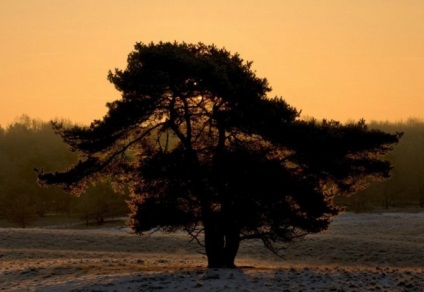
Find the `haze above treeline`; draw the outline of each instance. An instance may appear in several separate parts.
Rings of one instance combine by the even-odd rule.
[[[4,130],[16,124],[21,124],[23,120],[27,120],[28,119],[36,123],[44,124],[45,123],[49,123],[53,121],[61,121],[67,124],[73,125],[88,126],[94,121],[98,119],[102,119],[104,116],[100,116],[96,119],[85,122],[78,120],[76,121],[70,118],[62,117],[57,117],[49,119],[43,119],[35,116],[35,117],[24,113],[20,115],[15,117],[12,121],[8,122],[0,123],[0,127]],[[374,125],[378,124],[381,125],[385,124],[396,125],[400,125],[417,124],[424,123],[424,118],[412,116],[404,119],[395,120],[391,118],[383,119],[369,119],[371,120],[364,119],[368,125]],[[299,119],[304,120],[308,120],[315,119],[319,121],[323,119],[332,120],[331,118],[317,118],[313,116],[307,115],[302,114],[302,110]],[[336,120],[344,124],[356,122],[364,118],[355,119],[351,118],[347,118],[343,120]]]

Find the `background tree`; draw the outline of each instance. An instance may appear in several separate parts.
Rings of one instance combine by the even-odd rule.
[[[402,122],[370,122],[370,128],[380,129],[390,132],[397,132],[402,131],[404,134],[398,146],[385,157],[391,161],[394,167],[390,180],[383,182],[372,182],[369,188],[363,190],[348,198],[337,198],[337,203],[346,206],[352,210],[363,210],[379,208],[383,208],[387,209],[391,208],[412,207],[424,207],[424,120],[412,119]]]
[[[337,210],[332,203],[333,194],[349,194],[364,186],[366,177],[387,178],[391,167],[389,162],[379,159],[398,142],[400,134],[390,134],[368,129],[364,121],[345,125],[332,121],[299,121],[299,112],[279,97],[272,98],[266,97],[270,89],[266,79],[258,78],[251,69],[251,62],[244,62],[238,54],[231,54],[226,50],[202,44],[169,43],[147,44],[137,43],[133,52],[128,56],[128,68],[109,73],[109,79],[122,94],[123,98],[107,104],[109,111],[103,119],[94,121],[89,127],[65,127],[59,123],[54,124],[55,129],[80,157],[80,161],[71,168],[63,172],[47,173],[39,171],[40,182],[47,185],[57,185],[75,193],[81,192],[91,180],[110,179],[123,185],[128,184],[131,191],[131,225],[137,233],[155,228],[171,231],[182,227],[195,237],[204,231],[204,241],[209,267],[233,267],[240,241],[244,239],[260,238],[271,251],[277,252],[274,243],[291,241],[307,234],[325,230]]]
[[[27,227],[41,217],[49,216],[49,222],[53,223],[56,217],[64,215],[69,216],[80,215],[89,221],[98,219],[98,223],[102,223],[110,217],[128,215],[128,207],[125,202],[126,196],[116,196],[109,184],[105,185],[100,183],[89,188],[87,193],[82,194],[79,198],[64,192],[59,187],[43,188],[36,183],[36,174],[33,169],[35,165],[42,165],[47,170],[52,170],[63,167],[76,162],[76,156],[68,150],[68,146],[53,131],[50,123],[36,120],[24,115],[18,118],[15,123],[11,124],[4,130],[0,127],[0,187],[0,220],[5,219],[22,227]],[[72,124],[67,121],[63,121],[67,126]]]
[[[4,205],[4,216],[8,221],[13,223],[23,228],[27,227],[36,220],[38,215],[37,212],[36,198],[33,194],[29,193],[28,185],[26,184],[20,186],[14,186],[8,189],[7,195],[3,198],[2,202]]]
[[[110,183],[98,183],[95,185],[91,185],[84,193],[80,195],[76,203],[75,209],[81,219],[85,220],[87,226],[90,222],[94,222],[99,225],[103,224],[107,218],[118,216],[127,215],[129,211],[124,199],[128,199],[125,193],[117,196]]]
[[[53,132],[50,123],[43,122],[24,116],[19,117],[16,122],[8,126],[0,135],[0,161],[1,165],[0,174],[0,218],[4,218],[21,226],[26,227],[30,223],[34,222],[38,217],[43,216],[49,212],[54,212],[58,209],[57,205],[61,204],[61,198],[69,199],[70,196],[58,188],[43,189],[36,183],[37,177],[34,171],[34,166],[42,163],[47,169],[52,170],[59,167],[64,167],[76,161],[74,155],[67,150],[67,145]]]

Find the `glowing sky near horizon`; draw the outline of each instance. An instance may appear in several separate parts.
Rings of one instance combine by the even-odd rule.
[[[126,58],[136,42],[176,41],[213,43],[234,53],[238,52],[244,60],[253,61],[253,68],[259,77],[266,77],[273,89],[270,96],[282,96],[306,116],[344,121],[357,119],[400,121],[411,117],[424,118],[424,0],[292,0],[234,1],[164,0],[160,1],[122,0],[22,0],[16,1],[0,0],[0,125],[5,126],[23,114],[45,120],[63,118],[80,123],[88,123],[103,116],[106,112],[105,104],[121,96],[105,78],[109,69],[126,67]]]

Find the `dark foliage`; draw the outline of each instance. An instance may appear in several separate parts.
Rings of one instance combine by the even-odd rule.
[[[107,105],[109,109],[108,114],[101,120],[94,121],[90,126],[67,128],[55,123],[55,129],[81,158],[80,162],[65,172],[39,173],[40,183],[57,185],[78,193],[87,182],[106,176],[121,184],[128,184],[131,189],[132,226],[138,233],[159,227],[167,231],[182,227],[195,237],[203,230],[205,235],[204,243],[210,267],[233,266],[240,239],[261,238],[266,246],[276,252],[273,242],[289,242],[297,238],[326,229],[330,218],[338,212],[331,202],[334,194],[349,194],[362,187],[367,177],[388,178],[391,164],[379,158],[398,142],[400,134],[390,134],[368,129],[364,121],[346,125],[333,121],[303,121],[299,119],[299,112],[279,97],[270,98],[266,95],[270,90],[267,80],[258,78],[251,69],[251,63],[243,61],[240,56],[215,47],[202,44],[169,43],[147,44],[138,43],[128,58],[128,68],[109,73],[109,79],[122,94],[122,98]]]
[[[385,156],[394,166],[390,180],[382,182],[375,181],[370,183],[370,187],[357,193],[352,196],[336,198],[337,204],[344,206],[350,210],[359,211],[363,211],[373,209],[382,209],[412,207],[424,207],[424,121],[411,118],[404,122],[370,122],[370,128],[376,128],[393,133],[401,131],[404,133],[400,142],[395,149]]]

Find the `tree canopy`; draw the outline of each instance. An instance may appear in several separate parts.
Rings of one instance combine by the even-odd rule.
[[[39,172],[40,183],[47,185],[58,185],[69,191],[80,192],[91,180],[112,179],[117,186],[127,185],[131,191],[131,225],[136,232],[143,232],[154,228],[172,231],[181,227],[195,238],[204,231],[204,241],[209,267],[232,267],[241,239],[260,238],[266,246],[276,253],[275,242],[286,242],[326,229],[331,219],[339,211],[331,204],[334,194],[349,194],[364,187],[367,178],[388,179],[391,165],[380,158],[397,143],[401,133],[391,134],[368,128],[364,120],[344,125],[335,121],[300,120],[300,111],[287,104],[283,98],[267,96],[271,89],[266,79],[257,77],[251,66],[252,62],[246,62],[238,55],[211,44],[162,43],[138,44],[129,55],[127,69],[109,72],[108,78],[122,94],[122,98],[107,104],[108,112],[103,119],[92,122],[90,126],[65,127],[57,122],[53,127],[80,157],[79,162],[67,170],[50,173]]]

